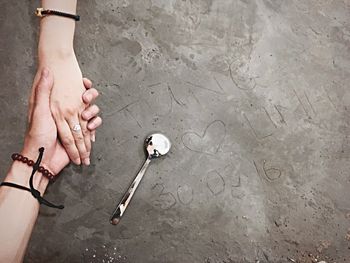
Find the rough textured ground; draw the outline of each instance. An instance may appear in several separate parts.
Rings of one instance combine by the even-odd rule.
[[[80,1],[78,10],[83,20],[77,24],[75,47],[84,74],[92,79],[101,93],[99,104],[103,111],[104,125],[98,132],[93,155],[93,165],[88,169],[71,166],[64,170],[60,178],[49,190],[48,199],[63,201],[66,207],[62,212],[42,207],[25,262],[168,262],[172,263],[195,262],[211,263],[238,262],[310,262],[317,257],[328,262],[350,262],[350,183],[349,179],[350,161],[350,89],[350,1],[257,0],[253,1],[205,0],[134,0],[94,1]],[[2,14],[0,18],[0,94],[1,110],[0,153],[1,177],[8,170],[10,154],[20,149],[22,145],[28,94],[36,67],[35,59],[38,27],[38,21],[32,14],[39,1],[13,1],[0,3]],[[109,215],[144,161],[143,138],[152,131],[163,131],[172,139],[173,147],[168,157],[152,164],[120,225],[109,225]]]

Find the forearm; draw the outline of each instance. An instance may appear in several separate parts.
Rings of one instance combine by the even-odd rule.
[[[0,213],[1,217],[0,224],[0,262],[22,262],[23,257],[35,223],[38,215],[39,207],[38,201],[29,192],[11,187],[3,186],[0,189]],[[29,180],[32,170],[32,168],[27,165],[17,161],[16,160],[11,167],[5,179],[5,181],[28,187],[29,187]],[[36,173],[34,176],[34,187],[40,191],[42,195],[45,191],[48,184],[48,179],[44,178],[41,173]],[[36,159],[36,156],[28,156],[33,159]],[[27,153],[29,151],[23,151]]]
[[[74,55],[73,42],[74,35],[75,29],[75,22],[73,19],[52,15],[41,18],[40,27],[40,33],[38,50],[39,56],[39,62],[68,57]],[[51,9],[64,12],[69,13],[75,14],[77,1],[75,0],[42,0],[42,7],[45,9]]]
[[[74,52],[73,43],[75,28],[75,20],[68,18],[55,15],[48,15],[40,19],[40,29],[38,49],[38,71],[41,71],[42,68],[47,67],[53,72],[55,86],[54,86],[51,98],[52,98],[51,104],[58,101],[61,105],[63,102],[62,97],[67,95],[67,88],[75,87],[78,92],[79,97],[84,90],[82,86],[82,74]],[[76,14],[76,10],[77,0],[41,0],[43,9],[50,9],[68,13]],[[72,78],[72,76],[78,76],[79,81],[78,85]],[[34,85],[37,81],[37,77],[34,81]],[[81,89],[77,89],[76,87],[82,87]],[[69,82],[69,86],[65,84]],[[66,82],[63,85],[62,82]]]

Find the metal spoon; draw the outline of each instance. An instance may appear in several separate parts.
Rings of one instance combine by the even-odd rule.
[[[164,135],[159,133],[155,133],[147,137],[145,141],[145,147],[147,154],[147,158],[139,172],[132,183],[113,213],[111,219],[111,224],[115,225],[118,224],[135,192],[139,184],[143,177],[143,176],[151,161],[152,160],[160,157],[167,154],[171,147],[171,143],[169,139]]]

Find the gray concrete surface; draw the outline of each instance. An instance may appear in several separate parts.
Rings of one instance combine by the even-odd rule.
[[[93,165],[88,169],[71,166],[64,170],[59,180],[48,190],[48,199],[63,201],[66,207],[62,212],[42,207],[25,262],[201,262],[205,263],[250,262],[308,262],[316,258],[331,262],[350,262],[350,168],[349,124],[350,90],[350,1],[257,0],[253,1],[202,0],[145,0],[89,1],[79,2],[79,10],[82,20],[77,25],[75,46],[84,74],[92,79],[101,93],[99,104],[103,111],[104,125],[98,132],[93,155]],[[0,157],[1,177],[8,170],[10,153],[20,150],[22,144],[28,93],[36,67],[35,59],[38,27],[38,21],[32,14],[39,1],[1,1],[0,67],[1,103]],[[148,171],[120,225],[109,225],[109,215],[144,161],[143,138],[152,131],[163,131],[172,139],[173,147],[168,157],[153,164]]]

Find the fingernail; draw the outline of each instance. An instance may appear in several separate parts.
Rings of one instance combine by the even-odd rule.
[[[91,137],[92,142],[95,142],[95,134],[92,134]]]
[[[49,72],[47,68],[44,68],[42,72],[42,75],[44,78],[48,77]]]
[[[86,100],[91,101],[92,97],[92,95],[91,94],[87,94],[86,96]]]
[[[74,162],[75,164],[80,165],[81,163],[80,158],[78,158],[74,160]]]
[[[85,158],[84,161],[85,165],[90,165],[90,159],[89,158]]]
[[[83,112],[83,117],[87,120],[90,118],[90,114],[87,112]]]

